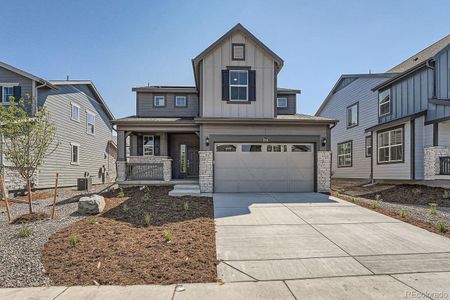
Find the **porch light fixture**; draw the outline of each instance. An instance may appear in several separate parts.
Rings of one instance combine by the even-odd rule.
[[[208,145],[210,144],[209,137],[206,137],[206,138],[205,142],[206,146],[210,146]]]
[[[322,147],[325,147],[327,143],[327,139],[325,136],[322,140]]]

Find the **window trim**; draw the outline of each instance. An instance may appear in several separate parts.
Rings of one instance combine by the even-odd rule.
[[[183,108],[188,107],[188,99],[187,95],[175,95],[174,98],[174,107]],[[185,99],[185,105],[177,105],[177,98],[179,97],[184,97]]]
[[[277,97],[276,102],[277,102],[276,105],[277,103],[277,108],[284,108],[282,109],[288,108],[288,97]],[[286,101],[286,105],[284,106],[280,106],[278,101],[280,100],[278,99],[285,99]]]
[[[356,127],[359,125],[359,102],[356,102],[351,105],[347,106],[346,111],[346,128],[348,129]],[[356,106],[356,124],[350,125],[349,124],[349,109],[350,109],[355,106]]]
[[[143,135],[142,140],[142,156],[148,157],[152,157],[155,156],[155,135]],[[145,137],[152,137],[152,145],[146,145],[145,142]],[[145,152],[145,148],[147,147],[151,147],[152,149],[152,154],[150,155],[146,155]]]
[[[389,88],[380,92],[379,90],[378,95],[378,117],[383,117],[391,115],[392,111],[391,98],[391,89]],[[386,92],[384,91],[389,91],[389,101],[382,104],[384,105],[388,104],[389,110],[389,112],[384,114],[381,114],[381,102],[380,97],[379,99],[381,93]]]
[[[337,161],[336,161],[338,169],[339,168],[348,168],[353,167],[353,140],[348,140],[337,144],[337,152],[336,150],[337,156],[336,154]],[[340,166],[339,163],[339,156],[344,155],[346,154],[339,154],[339,145],[345,144],[350,143],[351,147],[350,158],[350,165],[346,165]]]
[[[81,106],[76,103],[72,102],[71,101],[71,106],[70,119],[73,121],[80,122],[80,118]],[[76,119],[73,118],[73,107],[77,107],[78,109],[78,118]]]
[[[71,148],[71,157],[70,159],[71,163],[69,164],[74,165],[80,165],[80,143],[70,142]],[[74,162],[73,159],[73,148],[74,146],[77,147],[77,162]]]
[[[9,97],[8,97],[7,101],[3,101],[4,99],[5,92],[5,88],[13,88],[13,92],[12,97],[14,97],[14,87],[19,86],[19,84],[17,83],[0,83],[1,88],[2,86],[1,96],[2,96],[0,100],[1,100],[0,103],[3,104],[9,105],[10,104]],[[15,101],[18,101],[20,99],[15,99]],[[10,96],[11,98],[11,95]]]
[[[240,69],[230,69],[229,72],[229,100],[227,101],[236,102],[250,102],[249,99],[249,75],[248,70]],[[231,77],[231,72],[246,73],[247,79],[247,85],[233,84],[231,82],[232,75]],[[246,89],[246,98],[245,100],[241,99],[232,99],[232,95],[231,91],[232,87],[245,87]]]
[[[246,53],[245,48],[245,44],[243,43],[232,43],[232,60],[237,61],[245,61]],[[243,58],[235,58],[235,54],[234,47],[237,46],[242,46],[243,48]]]
[[[405,128],[404,124],[401,125],[392,127],[377,131],[376,139],[377,143],[377,165],[396,164],[405,162]],[[379,146],[379,136],[381,133],[393,131],[401,128],[402,132],[402,160],[396,160],[394,161],[390,160],[385,162],[381,162],[379,156],[380,158],[379,151],[380,147]],[[399,146],[397,145],[391,145],[387,146],[383,146],[383,148],[389,147],[390,148],[394,146]],[[390,141],[390,133],[389,135],[389,143]],[[391,154],[391,150],[389,153]]]
[[[373,153],[373,144],[372,135],[367,135],[369,136],[365,136],[365,157],[368,158],[372,157]],[[368,146],[367,141],[369,140],[371,141],[370,152],[369,154],[368,152]]]
[[[94,112],[86,109],[86,130],[87,134],[94,136],[95,136],[96,130],[96,118],[97,114]],[[94,121],[93,128],[94,129],[93,132],[90,132],[89,128],[89,124],[90,124],[88,120],[89,115],[92,115],[94,117]]]
[[[154,95],[153,98],[153,107],[156,108],[163,108],[167,106],[167,102],[166,95]],[[160,106],[162,105],[155,105],[156,103],[156,98],[159,97],[163,97],[164,101],[164,105]]]

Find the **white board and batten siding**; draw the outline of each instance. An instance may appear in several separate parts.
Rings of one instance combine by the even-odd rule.
[[[258,46],[250,39],[239,33],[235,33],[211,52],[204,57],[202,67],[202,84],[201,88],[202,98],[202,117],[258,118],[274,118],[274,107],[275,73],[274,59]],[[226,101],[222,101],[222,75],[221,71],[231,66],[248,67],[256,71],[256,101],[253,101],[249,104],[231,104]],[[232,60],[232,43],[245,43],[245,60],[240,61],[236,60]]]
[[[57,150],[50,154],[45,160],[44,164],[39,170],[39,188],[52,187],[54,183],[54,179],[55,173],[59,172],[59,177],[60,186],[73,186],[77,184],[77,178],[83,177],[86,171],[93,179],[94,184],[101,183],[102,179],[99,175],[100,168],[105,165],[106,171],[110,173],[110,178],[106,178],[106,182],[114,180],[115,168],[115,163],[110,163],[112,162],[108,148],[108,141],[112,139],[112,127],[108,118],[104,111],[100,105],[89,91],[83,88],[79,88],[75,85],[58,85],[59,91],[49,91],[39,94],[39,104],[44,105],[50,114],[50,117],[56,128],[56,132],[59,143]],[[87,111],[95,113],[95,135],[87,134]],[[71,164],[71,143],[79,144],[79,164]],[[71,120],[71,103],[75,103],[80,106],[80,111],[79,122]]]

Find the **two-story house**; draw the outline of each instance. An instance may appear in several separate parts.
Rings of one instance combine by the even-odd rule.
[[[118,183],[148,182],[169,182],[182,179],[198,179],[201,192],[299,192],[328,191],[330,182],[330,127],[335,123],[332,119],[297,114],[296,99],[299,90],[278,88],[277,77],[283,66],[283,60],[239,23],[193,59],[192,64],[196,86],[148,86],[133,88],[136,93],[136,115],[116,120],[118,135]]]
[[[396,180],[421,180],[450,179],[450,34],[444,38],[409,58],[385,73],[380,74],[342,75],[315,115],[340,120],[332,131],[333,139],[331,147],[333,155],[332,166],[333,177],[340,178],[387,179]]]
[[[113,139],[111,122],[114,118],[106,103],[92,82],[88,80],[72,80],[48,81],[7,64],[0,61],[0,105],[10,105],[10,96],[17,100],[22,99],[25,103],[27,111],[32,115],[44,106],[48,112],[50,120],[56,128],[56,135],[54,143],[58,143],[56,150],[47,156],[42,166],[38,168],[33,180],[34,188],[48,188],[54,185],[55,174],[59,172],[59,186],[76,186],[78,178],[91,177],[94,184],[112,182],[116,180],[116,143]],[[13,166],[5,159],[4,155],[0,155],[0,170],[10,191],[22,189],[25,184]]]

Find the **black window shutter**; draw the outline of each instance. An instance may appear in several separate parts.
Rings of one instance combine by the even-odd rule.
[[[249,89],[249,101],[256,101],[256,71],[254,70],[249,70],[248,73],[249,79],[248,77]]]
[[[160,156],[160,136],[155,136],[154,139],[154,155],[156,156]]]
[[[222,70],[222,100],[227,101],[229,100],[229,70]]]
[[[143,136],[137,136],[137,155],[139,156],[143,156]]]
[[[15,101],[18,102],[21,98],[21,86],[14,86],[13,90],[14,94]]]

